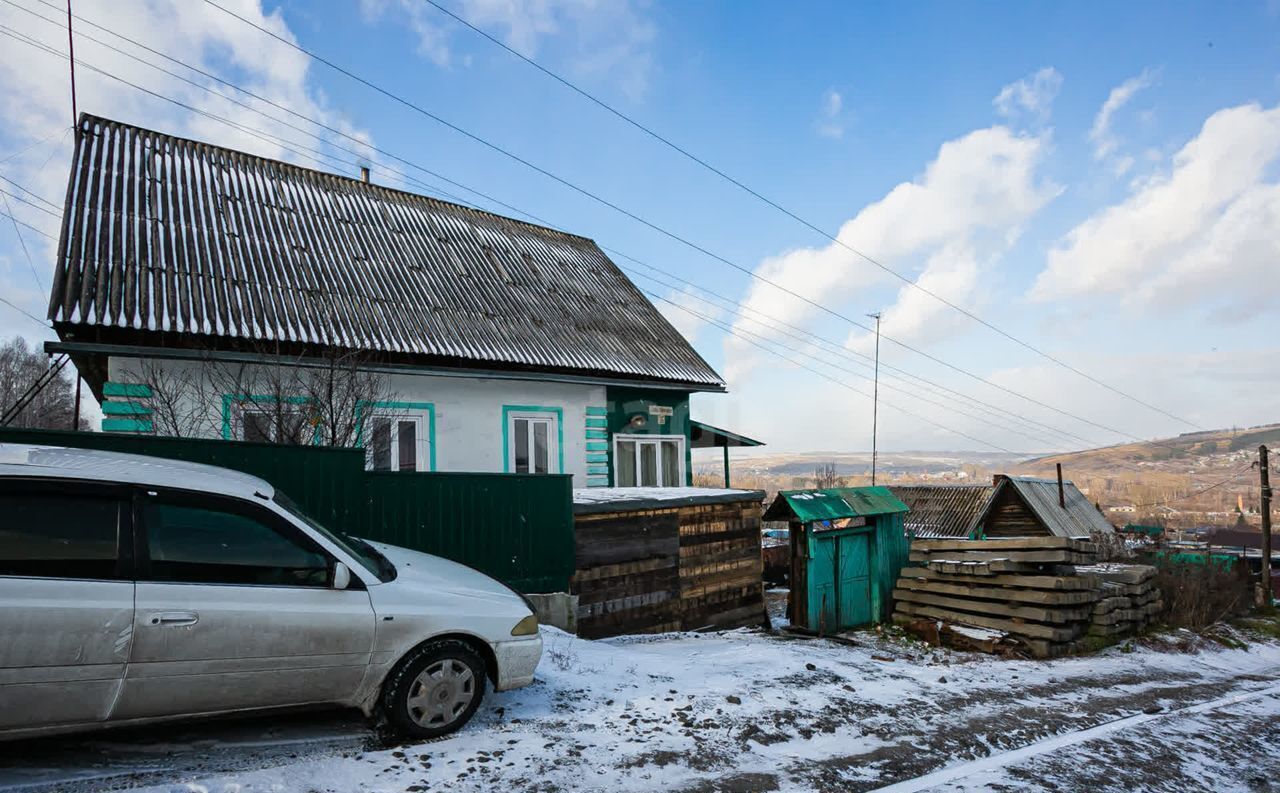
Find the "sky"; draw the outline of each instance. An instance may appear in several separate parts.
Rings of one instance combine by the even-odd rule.
[[[376,181],[546,223],[595,239],[726,380],[729,394],[694,394],[694,417],[764,441],[772,451],[859,451],[871,446],[875,312],[881,315],[878,445],[883,450],[1053,451],[1280,420],[1280,345],[1275,334],[1280,275],[1280,2],[1099,4],[643,2],[639,0],[437,0],[454,14],[777,205],[782,212],[419,0],[216,0],[407,102],[399,102],[267,36],[202,0],[75,0],[78,110],[354,176],[366,164]],[[44,318],[72,141],[64,9],[51,0],[0,0],[0,191],[0,297],[0,335],[52,340]],[[294,117],[118,38],[117,33],[300,114]],[[104,41],[180,75],[181,79],[107,49]]]

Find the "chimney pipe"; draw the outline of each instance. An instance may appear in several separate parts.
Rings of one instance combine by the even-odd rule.
[[[360,166],[360,179],[362,182],[367,184],[370,183],[370,168],[367,166]]]
[[[1059,503],[1060,507],[1065,508],[1065,495],[1061,462],[1056,464]]]

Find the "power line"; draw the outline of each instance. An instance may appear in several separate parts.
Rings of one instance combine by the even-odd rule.
[[[822,311],[868,332],[873,332],[870,328],[848,316],[810,299],[710,250],[648,220],[627,209],[540,166],[447,120],[415,103],[376,84],[331,61],[228,9],[213,0],[203,1],[249,26],[386,97],[497,153],[522,165],[675,241],[777,289]],[[883,339],[979,381],[1068,417],[1134,440],[1146,442],[1138,436],[1072,414],[988,380],[883,334]]]
[[[39,275],[36,267],[26,244],[17,220],[13,213],[7,194],[0,196],[3,200],[6,210],[5,214],[10,218],[16,235],[25,258],[34,277],[38,286],[43,290],[46,290],[43,282]]]
[[[37,194],[15,181],[0,174],[0,180],[9,184],[15,187],[46,205],[51,209],[55,211],[60,211],[61,207]]]
[[[210,118],[225,124],[233,128],[253,135],[264,140],[264,135],[280,145],[288,143],[293,143],[281,137],[234,122],[228,120],[202,110],[192,107],[188,105],[132,83],[105,72],[93,65],[85,63],[86,68],[89,68],[104,75],[149,94],[173,103],[179,106]],[[136,56],[105,43],[100,40],[89,37],[91,39],[125,56],[138,61],[157,70],[181,80],[189,84],[211,93],[215,96],[232,102],[252,112],[270,120],[279,122],[279,119],[264,113],[261,110],[229,98],[213,90],[207,86],[186,79],[169,71]],[[536,221],[548,225],[552,225],[546,221],[520,209],[478,191],[464,184],[455,181],[434,172],[427,171],[438,177],[457,185],[464,189],[474,193],[494,202],[502,205],[518,213],[532,218]],[[10,35],[12,35],[25,43],[40,48],[53,55],[60,57],[61,54],[51,47],[42,43],[37,42],[19,34],[15,36],[10,30]],[[319,141],[323,144],[332,145],[315,133],[304,130],[286,123],[287,126]],[[650,269],[660,272],[666,272],[624,254],[614,251],[617,253]],[[431,190],[440,190],[437,187],[424,183],[405,174],[401,173],[401,175],[413,182],[416,182]],[[1080,438],[1048,426],[1049,425],[1042,425],[1052,431],[1072,437],[1087,443],[1093,443],[1086,439]],[[315,154],[320,155],[330,160],[338,162],[347,162],[336,158],[313,149],[307,149]],[[319,126],[325,126],[306,116],[289,110],[292,114]],[[319,161],[315,156],[306,155],[284,145],[284,148],[308,159]],[[25,9],[21,9],[35,16],[39,19],[42,19],[53,24],[60,24]],[[236,85],[220,78],[214,78],[220,82],[229,86],[237,90],[242,90]],[[108,29],[91,22],[87,22],[87,24],[110,33],[113,35],[118,35]],[[173,62],[185,65],[179,60],[164,55],[154,50],[150,50],[162,56],[167,58]],[[422,170],[427,170],[408,161],[397,157],[398,159]],[[997,414],[1004,418],[1009,418],[1004,414],[1009,412],[1005,411]],[[21,8],[21,6],[17,6],[9,0],[3,0],[8,4]],[[930,382],[914,375],[909,375],[925,382]],[[359,154],[348,149],[342,149],[358,156]],[[1001,425],[997,425],[1004,429],[1010,429]],[[680,278],[673,274],[667,273],[673,277]],[[274,105],[286,110],[283,106]],[[203,74],[209,74],[205,72],[200,72]],[[969,396],[964,398],[971,399]],[[52,202],[46,202],[52,205]],[[201,71],[197,69],[194,71]],[[352,164],[348,162],[345,164]],[[960,392],[953,392],[958,394]],[[341,149],[342,147],[336,147]]]
[[[731,327],[721,324],[716,320],[654,293],[641,290],[648,297],[664,302],[716,326],[771,354],[869,399],[874,399],[871,395],[852,386],[845,382],[804,364],[767,346],[758,343],[741,335]],[[1017,453],[993,443],[975,437],[927,418],[895,404],[886,402],[887,406],[948,432],[955,434],[983,445],[1010,454]],[[782,348],[794,352],[798,351],[785,345],[777,344]]]
[[[17,219],[13,214],[4,211],[3,214],[10,218],[20,225],[46,237],[50,240],[56,242],[57,238],[53,235],[46,232],[33,225]]]
[[[766,196],[601,99],[514,49],[434,0],[424,0],[431,6],[580,96],[693,162],[739,188],[755,198],[908,285],[1026,349],[1116,394],[1183,424],[1197,428],[1195,424],[1119,389],[1069,364],[1057,357],[1017,337],[959,305],[949,300],[849,244]]]
[[[8,196],[19,202],[57,218],[61,217],[60,213],[51,210],[27,199],[22,196],[5,190],[0,187],[0,195]]]
[[[49,326],[47,322],[38,318],[37,317],[6,298],[0,296],[0,302],[17,311],[47,329]]]
[[[61,127],[48,135],[32,143],[27,146],[0,159],[0,163],[7,162],[20,156],[50,140],[60,132],[64,133],[69,127]]]

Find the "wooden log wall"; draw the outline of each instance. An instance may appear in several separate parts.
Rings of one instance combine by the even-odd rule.
[[[625,634],[762,625],[765,619],[760,538],[760,506],[755,501],[576,515],[577,569],[571,583],[571,591],[579,596],[578,633],[587,639]]]
[[[986,538],[1005,538],[1039,536],[1047,536],[1051,534],[1016,493],[1012,486],[1005,486],[988,513],[983,527]]]

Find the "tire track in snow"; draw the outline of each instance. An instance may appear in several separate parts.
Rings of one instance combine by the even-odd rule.
[[[1280,696],[1280,683],[1268,687],[1152,714],[1143,713],[1114,720],[1083,730],[1062,734],[1041,740],[1020,748],[937,770],[928,774],[874,789],[873,793],[917,793],[985,771],[1008,767],[1062,748],[1072,746],[1156,720],[1199,713],[1268,696]]]

